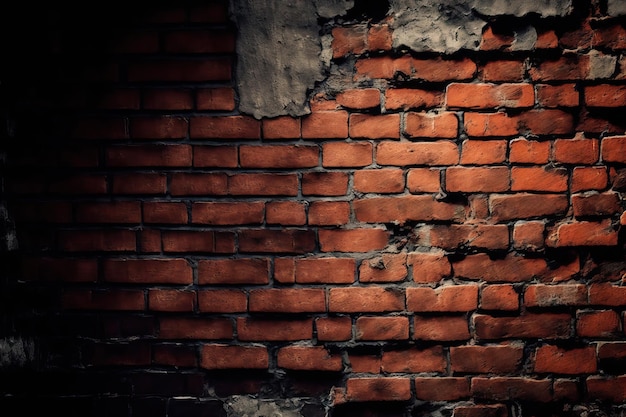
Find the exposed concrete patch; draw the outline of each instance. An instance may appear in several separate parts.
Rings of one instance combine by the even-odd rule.
[[[608,0],[607,11],[609,16],[619,16],[626,15],[626,1],[622,0]]]
[[[300,116],[310,113],[308,96],[320,82],[332,77],[339,70],[330,64],[332,54],[328,35],[321,35],[318,18],[330,19],[347,14],[355,5],[355,0],[271,0],[267,1],[243,0],[230,0],[231,15],[238,27],[236,81],[239,94],[239,111],[257,118],[275,117],[283,115]],[[489,19],[505,16],[521,17],[532,14],[542,17],[561,17],[569,15],[573,10],[573,0],[551,0],[527,2],[516,0],[447,0],[437,3],[427,0],[389,0],[393,48],[407,48],[417,52],[452,53],[463,49],[478,50],[483,30]],[[538,38],[535,28],[528,27],[516,32],[513,50],[532,50]],[[626,6],[617,1],[609,1],[609,8],[614,13],[626,13]]]
[[[263,400],[247,396],[234,396],[225,402],[225,407],[228,417],[304,417],[300,411],[304,404],[300,401],[296,399],[276,400]]]

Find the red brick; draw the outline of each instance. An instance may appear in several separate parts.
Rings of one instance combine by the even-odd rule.
[[[342,363],[342,359],[340,355],[331,353],[322,346],[287,346],[279,349],[277,353],[277,367],[282,368],[300,371],[331,371],[336,372],[341,371],[343,367]]]
[[[264,139],[278,140],[283,139],[296,139],[300,138],[301,124],[301,120],[298,118],[294,118],[287,116],[275,117],[277,118],[268,119],[264,118],[262,121],[262,131]]]
[[[159,320],[159,339],[184,339],[188,340],[205,339],[231,339],[233,336],[233,324],[230,318],[206,318],[184,317],[161,317]]]
[[[181,117],[167,116],[162,116],[158,117],[148,117],[132,118],[130,121],[130,135],[132,139],[151,139],[155,140],[164,139],[182,139],[186,138],[188,129],[188,123],[186,119]]]
[[[496,401],[521,400],[542,403],[549,403],[552,399],[551,389],[552,381],[549,379],[533,379],[526,377],[473,377],[471,383],[471,392],[474,397],[487,400]]]
[[[187,209],[186,204],[181,202],[159,201],[147,201],[143,203],[143,221],[147,223],[178,224],[185,224],[188,222]]]
[[[577,137],[572,139],[558,139],[554,141],[554,160],[557,162],[567,164],[592,165],[598,162],[599,156],[599,141],[596,139],[586,139],[583,137]]]
[[[400,350],[389,350],[383,352],[381,366],[383,372],[398,372],[409,373],[432,372],[445,372],[446,366],[446,360],[442,346],[435,346],[427,348],[415,348]]]
[[[97,105],[98,109],[115,110],[139,110],[141,101],[140,92],[138,89],[117,88],[116,89],[103,93]]]
[[[196,296],[195,291],[166,289],[152,289],[148,291],[148,307],[151,311],[174,312],[194,312]]]
[[[415,340],[432,341],[457,341],[468,340],[470,336],[468,323],[466,317],[454,316],[440,316],[438,317],[414,316],[414,323],[413,337]]]
[[[219,289],[217,290],[202,290],[198,291],[198,308],[200,312],[217,313],[241,313],[247,311],[247,297],[245,292],[240,290]]]
[[[220,139],[225,140],[232,139],[243,140],[260,139],[260,121],[248,116],[214,116],[212,117],[198,116],[190,118],[190,138],[194,140],[197,139]]]
[[[579,192],[593,190],[602,190],[607,187],[608,181],[607,171],[605,167],[598,166],[596,167],[575,167],[572,172],[570,191],[573,192]]]
[[[359,282],[365,283],[368,282],[398,282],[406,279],[408,272],[405,252],[398,254],[383,254],[374,258],[362,261],[359,270]]]
[[[434,225],[424,232],[424,240],[430,243],[431,246],[446,249],[455,249],[461,247],[469,247],[493,249],[506,249],[509,244],[509,233],[507,225],[480,225]]]
[[[460,163],[463,165],[488,165],[504,163],[506,159],[507,147],[507,141],[501,140],[492,140],[488,141],[480,140],[463,140]]]
[[[328,143],[324,143],[322,147],[322,166],[325,168],[363,167],[371,165],[373,161],[372,148],[372,144],[363,142],[357,143],[332,142]]]
[[[545,223],[542,221],[523,221],[521,222],[516,222],[513,227],[513,246],[515,249],[529,251],[538,251],[544,247],[544,241]]]
[[[398,142],[386,141],[378,144],[376,150],[376,162],[381,165],[397,166],[420,165],[427,165],[431,166],[444,165],[453,165],[459,163],[459,150],[458,145],[451,141],[444,140],[440,141],[428,142]]]
[[[229,284],[233,285],[252,284],[259,284],[261,285],[269,283],[269,263],[268,259],[262,258],[239,258],[237,259],[220,259],[202,260],[198,261],[198,284],[202,285]]]
[[[312,252],[315,248],[315,234],[313,230],[294,230],[290,229],[274,230],[262,229],[264,230],[243,230],[239,232],[239,252],[244,253],[287,253],[302,254]]]
[[[150,110],[189,110],[193,109],[193,99],[192,90],[188,89],[169,88],[165,89],[148,89],[143,91],[143,108]]]
[[[577,89],[576,84],[570,83],[568,84],[557,85],[541,84],[537,85],[537,100],[538,104],[546,108],[569,107],[575,107],[580,105],[580,93]]]
[[[405,75],[410,75],[412,71],[411,59],[408,55],[400,58],[392,58],[388,56],[383,56],[381,57],[371,57],[359,59],[356,61],[355,66],[356,74],[354,78],[357,80],[365,78],[375,78],[392,79],[397,73],[401,73]]]
[[[128,73],[127,77],[129,82],[208,82],[227,81],[231,80],[232,66],[231,58],[223,57],[218,58],[196,59],[187,58],[189,59],[181,58],[173,60],[154,60],[136,61],[128,65]]]
[[[349,120],[349,134],[352,139],[382,139],[384,138],[395,139],[400,139],[400,114],[394,114],[374,115],[366,114],[351,114]]]
[[[585,285],[581,284],[564,284],[556,285],[532,284],[527,287],[524,296],[525,305],[529,307],[544,307],[567,306],[581,306],[587,304],[587,289]]]
[[[88,310],[123,311],[138,311],[140,312],[145,310],[145,296],[143,290],[110,289],[106,290],[95,291],[83,289],[65,289],[60,299],[60,307],[65,310],[73,309]]]
[[[242,173],[240,174],[232,175],[228,177],[228,190],[229,194],[238,196],[245,195],[280,196],[296,196],[298,193],[298,178],[296,174],[266,173]]]
[[[593,45],[609,49],[626,49],[626,30],[621,24],[614,24],[609,26],[601,27],[596,28],[593,32]]]
[[[276,201],[266,203],[266,220],[267,224],[294,225],[304,225],[306,222],[306,215],[305,211],[306,207],[304,203],[292,201]]]
[[[367,48],[367,28],[361,24],[360,26],[344,27],[336,27],[332,29],[332,38],[331,47],[333,51],[333,58],[339,58],[351,54],[361,54],[365,52]]]
[[[41,256],[31,257],[24,256],[20,266],[22,272],[21,276],[26,281],[71,282],[96,282],[98,279],[98,264],[97,259],[54,258]]]
[[[367,373],[373,373],[377,374],[381,372],[381,357],[372,355],[367,355],[349,354],[349,363],[350,363],[352,372]]]
[[[614,403],[623,403],[626,399],[626,376],[621,375],[613,378],[602,376],[591,376],[586,379],[586,390],[588,398],[598,400],[602,400]]]
[[[237,332],[239,340],[244,341],[288,341],[307,340],[312,338],[313,334],[313,330],[312,319],[259,319],[240,317],[237,320]]]
[[[353,209],[357,220],[370,223],[382,223],[397,222],[402,223],[409,221],[456,220],[464,218],[464,211],[460,205],[436,200],[430,195],[408,195],[399,197],[384,197],[361,199],[353,201]]]
[[[569,205],[567,196],[559,194],[540,194],[519,193],[512,195],[492,195],[489,202],[493,220],[498,222],[516,219],[527,219],[535,217],[542,217],[565,213]]]
[[[467,373],[490,374],[517,373],[521,370],[523,358],[523,345],[519,344],[484,346],[459,346],[450,348],[450,368],[452,372]]]
[[[366,109],[375,108],[380,105],[380,90],[373,88],[365,88],[361,89],[351,89],[341,92],[336,96],[336,100],[339,105],[351,109]]]
[[[514,32],[506,33],[500,33],[494,30],[492,26],[487,26],[483,31],[480,43],[479,49],[482,51],[498,51],[502,50],[505,51],[510,52],[513,45],[515,41],[515,36]]]
[[[482,287],[480,294],[480,301],[479,306],[481,309],[488,310],[517,311],[520,305],[519,299],[519,295],[514,286],[509,284],[493,284]]]
[[[602,310],[600,311],[580,311],[577,313],[576,328],[576,335],[580,337],[595,338],[607,338],[618,337],[620,330],[620,317],[614,310]]]
[[[458,137],[458,130],[459,122],[455,113],[451,112],[434,113],[428,112],[408,112],[406,118],[404,133],[413,138],[419,137],[428,138],[447,138],[451,139]]]
[[[347,341],[352,338],[352,319],[349,317],[320,317],[315,320],[316,332],[318,340],[322,342]]]
[[[566,339],[571,337],[572,331],[571,325],[572,321],[570,314],[564,313],[547,313],[537,314],[528,313],[514,317],[496,317],[479,314],[473,316],[473,322],[476,336],[480,339],[490,340],[499,339],[532,339],[536,338],[553,339]]]
[[[220,225],[233,225],[256,224],[260,224],[264,221],[265,205],[263,202],[245,202],[196,202],[192,203],[191,215],[192,223],[197,224]]]
[[[414,193],[436,193],[441,189],[440,178],[442,170],[429,168],[413,168],[408,170],[406,180],[409,192]]]
[[[582,246],[612,246],[617,245],[618,241],[617,232],[609,219],[597,222],[587,221],[582,221],[558,224],[550,228],[548,236],[546,238],[546,244],[551,247]]]
[[[299,313],[326,312],[326,304],[325,293],[323,289],[299,288],[297,289],[267,289],[251,290],[249,294],[249,310],[252,314],[254,312],[273,313]]]
[[[404,171],[400,169],[369,169],[359,170],[354,173],[354,187],[355,191],[366,193],[401,193],[404,189]]]
[[[219,54],[225,54],[235,52],[235,37],[232,31],[221,29],[200,30],[195,29],[193,30],[175,30],[166,32],[162,38],[163,48],[166,53],[177,54],[208,54],[212,53]]]
[[[509,168],[504,166],[488,167],[459,167],[450,167],[446,169],[446,174],[445,178],[446,184],[446,190],[453,192],[499,192],[508,191],[510,187]]]
[[[195,173],[180,172],[171,174],[169,190],[171,195],[176,196],[201,195],[226,195],[228,191],[228,182],[229,178],[224,174],[220,173]]]
[[[401,88],[391,88],[386,90],[385,95],[385,108],[388,110],[403,110],[439,107],[443,102],[443,93],[439,91],[434,91],[417,89]]]
[[[239,160],[242,168],[259,168],[272,169],[295,168],[311,168],[318,165],[319,157],[319,150],[317,146],[283,145],[273,146],[269,145],[257,146],[250,146],[242,145],[239,149]]]
[[[457,60],[450,60],[438,58],[436,59],[412,59],[411,64],[414,72],[411,75],[411,79],[420,79],[425,81],[434,82],[455,81],[468,80],[473,78],[477,69],[476,64],[468,58]]]
[[[537,39],[535,44],[535,48],[540,49],[554,49],[559,47],[559,40],[554,30],[546,30],[544,31],[538,31],[537,35]]]
[[[197,367],[198,365],[196,346],[188,346],[168,344],[162,345],[155,345],[152,347],[154,360],[153,363],[157,365],[161,365],[183,367]]]
[[[518,135],[518,128],[516,119],[502,112],[494,113],[480,113],[466,112],[464,119],[464,128],[467,134],[472,137],[486,137],[509,136]]]
[[[543,142],[522,138],[518,138],[510,141],[510,150],[509,159],[511,163],[525,163],[544,164],[548,163],[550,156],[550,152],[551,146],[550,142],[545,141]]]
[[[220,87],[216,88],[206,88],[198,89],[196,94],[197,106],[197,110],[224,111],[231,111],[235,109],[235,93],[233,89],[228,87]]]
[[[70,252],[90,252],[95,251],[102,252],[130,252],[136,250],[136,233],[132,230],[118,230],[108,229],[106,230],[72,230],[64,231],[59,234],[59,246],[62,250]]]
[[[611,359],[626,359],[626,342],[622,341],[618,341],[616,342],[604,342],[598,343],[598,359],[602,360]]]
[[[258,346],[243,346],[220,344],[204,344],[201,348],[200,367],[211,370],[218,369],[267,369],[269,365],[269,356],[266,347]]]
[[[162,243],[164,252],[175,253],[183,253],[187,252],[198,253],[216,253],[215,233],[211,231],[197,230],[169,230],[162,232]]]
[[[112,176],[112,183],[111,190],[113,194],[166,194],[167,180],[166,175],[162,173],[130,173],[128,174],[121,174]]]
[[[349,223],[350,219],[350,206],[348,202],[320,201],[314,201],[309,204],[308,219],[308,224],[311,225],[326,226],[341,225]]]
[[[544,345],[536,349],[534,360],[534,371],[537,373],[546,373],[574,375],[595,373],[597,371],[595,347],[587,347],[571,349],[566,349],[551,345]]]
[[[408,317],[365,317],[363,316],[356,319],[355,329],[356,340],[369,341],[392,340],[407,340],[409,337],[409,321]]]
[[[582,194],[572,195],[572,204],[574,215],[575,217],[596,216],[611,216],[622,212],[621,205],[621,200],[618,193],[610,192],[605,193],[580,195]]]
[[[340,139],[344,139],[348,137],[348,113],[344,111],[322,111],[318,112],[314,112],[302,119],[302,139],[330,139],[335,138]]]
[[[415,312],[468,312],[476,309],[478,304],[478,285],[455,285],[453,286],[444,286],[435,288],[425,287],[412,287],[406,289],[407,306],[407,310]]]
[[[407,257],[407,263],[411,268],[413,281],[419,283],[435,283],[440,281],[444,278],[450,276],[452,271],[450,262],[443,251],[436,251],[427,253],[413,252],[409,253]]]
[[[191,284],[193,279],[191,267],[185,259],[125,259],[106,259],[103,263],[103,279],[107,282],[125,283],[160,284]]]
[[[392,47],[392,32],[388,24],[374,24],[369,27],[367,35],[367,42],[369,51],[389,51]]]
[[[605,84],[601,85],[586,86],[584,89],[585,104],[589,107],[606,107],[613,108],[626,106],[626,86],[618,86]]]
[[[511,83],[495,84],[457,83],[452,83],[447,85],[446,96],[446,105],[451,108],[487,109],[503,107],[512,108],[532,107],[535,103],[534,89],[532,84],[515,84]]]
[[[228,168],[236,168],[238,165],[238,152],[236,146],[215,146],[195,145],[193,148],[193,166],[205,168],[211,167]]]
[[[144,341],[133,341],[122,344],[116,344],[97,342],[92,345],[89,355],[84,358],[85,362],[91,365],[100,366],[148,366],[151,362],[151,346]]]
[[[589,304],[592,305],[609,306],[616,307],[622,305],[626,296],[626,287],[616,285],[601,283],[603,284],[592,284],[589,288]]]
[[[511,60],[500,60],[496,61],[492,61],[486,62],[480,70],[481,79],[486,82],[518,82],[523,80],[525,72],[525,64],[523,61]]]
[[[455,407],[452,417],[507,417],[509,414],[506,406],[502,404],[482,404],[478,405],[463,405]]]
[[[602,160],[605,162],[626,163],[626,136],[612,136],[603,138],[601,142],[601,150]]]
[[[454,401],[469,398],[470,394],[470,379],[462,377],[416,377],[415,381],[416,399],[426,401]]]
[[[322,230],[318,231],[320,248],[322,252],[368,252],[382,249],[387,245],[389,236],[386,230],[375,228],[370,229],[334,230]]]
[[[396,289],[380,287],[349,287],[345,288],[331,288],[329,293],[328,308],[329,312],[346,313],[371,312],[382,312],[403,311],[405,306],[405,300],[404,293]]]
[[[408,378],[392,377],[378,377],[374,378],[349,378],[346,382],[346,394],[348,401],[356,402],[365,401],[405,401],[411,399],[411,380]]]
[[[76,221],[86,223],[139,223],[141,220],[141,207],[139,202],[129,201],[114,201],[112,202],[100,202],[84,203],[76,205]]]
[[[73,122],[73,128],[69,136],[75,139],[98,140],[117,140],[128,139],[128,132],[127,119],[119,117],[87,117],[85,116]]]
[[[331,258],[309,258],[297,259],[295,263],[295,282],[302,284],[349,284],[355,282],[356,261],[352,258]]]
[[[546,273],[548,269],[546,261],[540,258],[528,258],[512,254],[508,254],[505,258],[499,259],[491,259],[488,254],[475,254],[467,256],[463,259],[453,263],[453,268],[457,277],[462,277],[470,279],[478,279],[490,282],[523,282],[535,278],[540,277]]]
[[[302,195],[340,196],[347,194],[348,184],[348,175],[343,172],[306,172],[302,174]]]
[[[163,145],[156,144],[152,145],[133,145],[108,147],[106,150],[106,164],[110,167],[187,167],[191,166],[192,156],[192,148],[188,145]]]

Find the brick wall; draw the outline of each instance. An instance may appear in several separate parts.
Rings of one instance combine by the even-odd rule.
[[[626,413],[626,306],[623,193],[626,189],[626,75],[624,19],[607,16],[603,2],[576,2],[577,13],[558,25],[528,17],[539,35],[531,48],[516,50],[514,34],[496,23],[485,30],[478,50],[446,54],[414,53],[392,48],[389,21],[331,21],[332,54],[343,88],[312,93],[309,116],[258,119],[238,113],[234,77],[236,32],[223,1],[131,8],[66,8],[8,14],[16,22],[2,81],[5,153],[4,196],[18,236],[19,249],[3,253],[0,406],[18,407],[27,415],[58,409],[64,416],[238,416],[242,415],[329,416],[617,416]]]

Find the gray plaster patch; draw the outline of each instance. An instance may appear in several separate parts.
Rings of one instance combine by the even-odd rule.
[[[263,400],[247,396],[233,396],[227,400],[224,406],[228,417],[257,417],[261,416],[266,417],[302,417],[301,410],[303,404],[296,399],[276,400]]]
[[[590,63],[589,61],[589,72],[588,79],[603,79],[610,78],[616,70],[617,61],[617,57],[612,56],[603,54],[597,51],[591,51],[589,54]]]
[[[33,361],[35,357],[35,347],[33,341],[20,338],[7,338],[3,339],[0,339],[0,368],[7,367],[21,367]]]
[[[231,15],[238,28],[236,75],[240,112],[259,118],[285,115],[302,116],[309,113],[308,96],[317,88],[328,85],[328,79],[333,78],[339,68],[331,63],[330,39],[321,33],[318,18],[330,19],[347,14],[355,5],[355,0],[230,0]],[[522,17],[531,13],[542,17],[564,17],[572,12],[573,0],[522,1],[518,0],[443,0],[437,3],[430,0],[390,0],[388,15],[392,17],[392,40],[394,48],[407,48],[417,52],[452,53],[461,50],[478,50],[482,33],[489,19],[504,16]],[[538,35],[534,27],[516,31],[512,50],[533,50]],[[616,13],[626,12],[622,2],[609,0],[609,9]]]
[[[624,0],[608,0],[607,11],[610,16],[619,16],[626,15],[626,1]]]

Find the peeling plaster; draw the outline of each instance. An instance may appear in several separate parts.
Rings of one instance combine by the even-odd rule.
[[[302,116],[310,113],[308,97],[318,86],[327,85],[340,69],[332,65],[329,34],[323,35],[318,19],[330,19],[346,16],[355,5],[355,0],[271,0],[262,2],[253,0],[230,0],[231,17],[238,27],[236,77],[240,112],[251,115],[258,119],[283,115]],[[405,48],[418,52],[453,53],[460,50],[478,50],[483,30],[490,19],[504,16],[521,17],[532,14],[542,17],[565,17],[573,12],[573,0],[550,0],[525,2],[517,0],[447,0],[437,3],[427,0],[390,0],[388,15],[391,19],[393,48]],[[532,50],[537,40],[537,32],[532,26],[515,31],[515,41],[512,50]],[[609,0],[609,12],[616,14],[626,13],[626,2]]]

